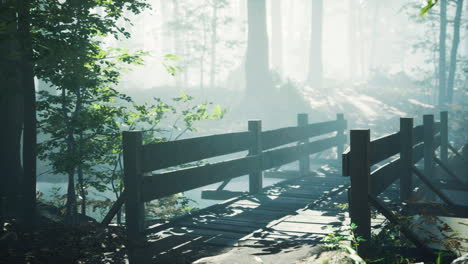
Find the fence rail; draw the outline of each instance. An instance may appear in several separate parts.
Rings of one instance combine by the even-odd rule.
[[[249,174],[249,193],[258,193],[262,191],[263,185],[263,171],[299,160],[301,175],[307,175],[309,171],[309,155],[333,148],[337,148],[337,153],[342,153],[346,140],[345,131],[347,127],[347,122],[342,114],[337,114],[337,120],[318,123],[309,124],[307,114],[298,114],[298,126],[282,128],[268,131],[262,131],[260,120],[248,121],[248,131],[208,136],[151,144],[143,144],[141,131],[127,131],[123,132],[124,181],[125,193],[119,201],[120,205],[125,203],[125,215],[128,239],[129,257],[130,263],[139,263],[143,261],[135,250],[146,242],[144,219],[144,203],[149,201],[222,181],[224,187],[229,179]],[[244,151],[248,151],[248,156],[205,165],[186,168],[143,176],[154,171],[211,158]],[[320,139],[308,142],[311,137],[328,136]],[[111,220],[113,216],[106,216],[107,223]],[[117,207],[111,211],[116,213]]]
[[[349,195],[349,204],[351,221],[357,225],[356,233],[367,241],[359,244],[358,251],[361,256],[367,256],[370,237],[370,209],[369,204],[371,204],[394,224],[404,226],[395,215],[380,202],[377,196],[392,184],[399,179],[400,189],[400,200],[408,203],[410,208],[432,208],[434,213],[433,206],[426,204],[415,205],[408,201],[412,194],[415,186],[413,179],[415,174],[427,189],[436,195],[448,206],[452,216],[457,215],[462,218],[467,213],[460,213],[463,207],[468,211],[468,207],[457,205],[450,200],[440,189],[447,189],[458,190],[467,188],[458,186],[450,189],[450,185],[437,183],[435,177],[435,163],[437,163],[452,176],[459,185],[464,185],[449,168],[443,165],[447,160],[448,142],[448,112],[440,112],[440,122],[434,122],[434,115],[423,115],[423,125],[413,127],[413,118],[400,118],[400,131],[371,141],[370,136],[370,130],[350,130],[350,148],[342,155],[343,175],[351,177],[351,185]],[[400,230],[419,248],[426,250],[424,245],[410,229],[405,228]],[[399,156],[372,171],[371,166],[390,158],[398,154]],[[420,171],[415,166],[422,158],[424,162],[424,170]],[[435,157],[435,150],[440,147],[440,160]]]

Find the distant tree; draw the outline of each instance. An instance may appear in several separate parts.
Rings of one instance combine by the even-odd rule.
[[[449,71],[447,83],[447,96],[446,94],[447,103],[451,104],[453,101],[453,93],[455,81],[455,77],[457,62],[457,53],[459,45],[460,39],[460,29],[462,13],[463,6],[464,0],[456,0],[456,11],[454,19],[453,30],[453,37],[451,49]]]
[[[321,88],[322,84],[323,73],[322,54],[322,44],[323,10],[323,0],[312,0],[311,21],[310,43],[309,54],[309,68],[308,73],[307,82],[314,87]]]
[[[246,90],[249,95],[266,93],[271,87],[272,83],[269,69],[268,38],[266,24],[266,7],[265,0],[247,0],[248,24],[248,36],[245,68],[246,78]]]
[[[446,77],[446,44],[447,12],[447,0],[441,0],[440,9],[440,13],[439,36],[439,53],[438,72],[439,70],[438,83],[439,88],[438,103],[441,108],[446,104],[447,99],[446,98],[446,84],[447,86]]]
[[[280,0],[271,0],[271,25],[272,31],[271,29],[272,34],[271,41],[272,45],[271,49],[272,57],[272,64],[273,68],[281,74],[283,70],[283,23],[282,19],[281,2]]]

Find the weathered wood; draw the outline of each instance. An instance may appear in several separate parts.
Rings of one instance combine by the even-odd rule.
[[[299,158],[299,168],[301,176],[304,176],[308,174],[310,170],[310,163],[309,154],[308,156],[307,154]],[[308,124],[308,114],[304,113],[301,113],[297,115],[297,126],[300,127],[306,127]],[[298,142],[298,145],[303,145],[308,143],[310,138],[306,138]]]
[[[344,114],[342,113],[338,113],[336,116],[336,120],[338,123],[342,123],[342,129],[338,129],[337,132],[337,137],[341,137],[345,138],[345,140],[337,143],[337,158],[338,160],[341,159],[341,155],[344,151],[344,149],[346,142],[345,132],[347,128],[347,122],[344,118]]]
[[[408,240],[409,240],[417,247],[425,252],[429,253],[430,251],[425,245],[409,227],[410,226],[405,223],[404,223],[395,215],[380,201],[376,198],[372,196],[369,195],[368,199],[372,205],[394,225],[398,226],[400,230],[405,236]]]
[[[459,183],[459,184],[463,184],[463,182],[461,178],[456,175],[453,171],[440,160],[436,157],[434,155],[434,160],[445,172]]]
[[[441,135],[439,134],[437,135],[433,138],[433,145],[435,151],[441,144]]]
[[[124,190],[118,198],[114,203],[104,218],[101,222],[101,226],[108,226],[116,214],[118,213],[125,201],[125,197],[126,193]]]
[[[371,165],[375,164],[388,158],[399,153],[400,149],[400,137],[399,132],[397,132],[377,139],[370,142],[370,161]]]
[[[451,206],[453,206],[455,205],[444,193],[434,186],[434,185],[428,177],[421,172],[415,167],[413,165],[413,171],[424,184],[434,193],[443,201],[447,204]]]
[[[244,194],[246,194],[246,192],[237,191],[221,190],[203,190],[201,194],[201,198],[203,199],[218,200],[225,200],[230,199],[234,197],[240,196]]]
[[[123,150],[124,172],[124,184],[127,195],[125,197],[125,209],[126,229],[128,241],[129,263],[146,263],[146,259],[142,259],[142,257],[139,253],[139,248],[143,247],[146,243],[146,237],[143,232],[144,230],[144,204],[141,198],[142,193],[141,188],[143,173],[141,165],[142,151],[142,131],[123,131]]]
[[[385,190],[389,186],[398,179],[400,175],[401,163],[401,159],[396,159],[396,160],[389,162],[383,166],[372,172],[370,176],[370,184],[371,190],[370,195],[377,196]]]
[[[462,160],[465,160],[463,161],[468,162],[463,156],[464,155],[462,155],[450,144],[448,144],[448,147],[452,152],[453,153]]]
[[[412,154],[413,160],[413,164],[415,164],[419,162],[424,156],[424,144],[419,144],[414,147],[413,148],[413,156]]]
[[[252,156],[262,155],[262,126],[260,120],[249,120],[248,123],[248,128],[249,132],[253,135],[253,141],[250,147],[249,151],[249,155]],[[258,166],[254,167],[255,170],[249,174],[249,192],[253,194],[261,192],[263,187],[263,182],[262,159],[258,159]]]
[[[400,179],[400,200],[404,201],[408,199],[413,187],[412,179],[412,175],[413,157],[413,118],[400,118],[400,163],[399,161],[400,169],[399,173]]]
[[[261,160],[261,156],[250,156],[246,157],[202,166],[189,168],[143,177],[142,196],[142,201],[149,201],[170,195],[204,186],[229,179],[248,174],[261,169],[260,164]]]
[[[238,132],[236,133],[232,133],[199,137],[195,138],[150,144],[145,145],[142,147],[143,151],[143,158],[142,167],[143,171],[151,171],[178,165],[217,156],[243,151],[247,151],[255,140],[251,132]]]
[[[424,115],[423,117],[424,133],[424,175],[429,179],[433,179],[434,177],[434,163],[433,159],[435,147],[434,149],[434,116],[432,115]]]
[[[295,146],[282,148],[263,152],[263,170],[269,169],[293,162],[297,160],[302,156],[320,152],[332,147],[336,146],[336,142],[338,141],[337,137],[332,137],[324,139],[315,141],[306,144]]]
[[[359,244],[358,249],[359,255],[365,257],[369,254],[369,244],[371,233],[370,209],[368,202],[369,187],[370,167],[370,130],[351,130],[350,137],[351,151],[349,172],[350,172],[351,181],[350,200],[350,212],[351,222],[357,225],[356,231],[356,235],[365,239],[366,241]]]
[[[404,212],[405,215],[411,215],[420,214],[438,216],[457,217],[464,218],[468,218],[468,207],[464,206],[456,205],[448,206],[444,204],[430,203],[418,203],[410,202],[406,204]]]
[[[350,148],[348,147],[346,151],[342,154],[342,176],[349,176],[349,170],[350,164],[349,166],[350,160]]]
[[[441,125],[440,121],[438,122],[434,122],[434,133],[433,131],[434,135],[435,135],[439,133],[440,133],[441,129]]]
[[[304,139],[322,135],[337,131],[341,129],[345,129],[345,123],[334,120],[323,122],[310,124],[305,127],[289,127],[277,129],[276,130],[264,131],[262,135],[263,150],[274,148],[279,146],[296,142]]]
[[[441,141],[440,155],[441,161],[446,164],[447,164],[448,160],[448,112],[446,111],[442,111],[444,112],[440,112],[440,121],[441,127],[440,131]]]
[[[424,126],[422,125],[420,125],[413,128],[413,142],[415,145],[423,142],[424,140]]]

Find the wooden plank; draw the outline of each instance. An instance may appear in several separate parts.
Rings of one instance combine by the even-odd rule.
[[[201,194],[201,198],[203,199],[218,200],[226,200],[235,197],[243,195],[247,193],[247,192],[236,191],[222,190],[203,190]]]
[[[444,111],[440,112],[440,121],[441,127],[440,131],[441,141],[440,156],[443,163],[447,164],[448,160],[448,111]]]
[[[144,172],[156,170],[169,167],[191,162],[222,155],[248,150],[254,139],[252,133],[248,132],[240,132],[236,133],[232,133],[208,136],[158,143],[144,145],[142,149],[143,153],[143,159],[142,168]]]
[[[408,240],[409,240],[417,247],[425,252],[430,252],[429,250],[413,231],[408,227],[408,225],[403,224],[399,218],[395,215],[381,202],[376,198],[370,195],[369,196],[369,200],[372,205],[383,215],[394,225],[399,227],[399,228]]]
[[[342,176],[349,176],[350,158],[350,148],[348,148],[342,155]]]
[[[273,148],[287,144],[293,143],[298,141],[312,137],[323,135],[329,133],[334,132],[340,129],[344,129],[346,123],[333,120],[334,121],[329,121],[311,124],[304,127],[289,127],[277,129],[276,130],[264,131],[262,134],[263,150],[267,150]]]
[[[434,148],[435,149],[437,149],[441,144],[441,135],[439,134],[440,135],[436,135],[433,140]]]
[[[399,158],[390,162],[379,168],[371,173],[370,179],[370,185],[371,195],[377,196],[383,192],[383,191],[400,177],[401,160]]]
[[[415,164],[419,162],[424,156],[424,144],[419,144],[414,147],[413,148],[413,164]]]
[[[434,161],[450,176],[458,182],[458,184],[462,185],[464,184],[461,178],[462,177],[459,177],[446,165],[440,160],[436,157],[434,155]]]
[[[440,121],[438,122],[434,122],[434,135],[440,133],[441,129],[441,125]]]
[[[424,115],[423,117],[424,133],[424,176],[425,176],[429,179],[433,179],[434,177],[434,163],[433,159],[435,147],[434,149],[434,116],[432,115]]]
[[[444,204],[430,203],[414,203],[410,202],[405,206],[404,215],[413,215],[418,214],[438,216],[457,217],[464,218],[468,218],[468,207],[464,206],[456,205],[448,206]]]
[[[412,173],[411,169],[414,163],[413,162],[413,118],[400,118],[400,169],[399,173],[400,183],[400,200],[403,201],[408,199],[413,189]]]
[[[104,227],[108,226],[116,214],[118,213],[125,201],[125,198],[126,192],[124,191],[114,203],[104,218],[101,223],[101,226],[105,226]]]
[[[363,237],[366,241],[359,244],[358,249],[359,255],[366,257],[369,253],[369,242],[371,237],[370,218],[371,218],[370,209],[368,203],[370,167],[370,129],[365,130],[351,130],[350,137],[351,148],[350,165],[351,188],[349,193],[350,197],[349,207],[351,222],[357,225],[356,231],[356,235]]]
[[[342,137],[346,139],[345,134],[345,133],[347,126],[347,122],[344,118],[344,114],[342,113],[338,113],[336,116],[337,122],[342,122],[343,126],[343,128],[342,129],[338,129],[337,134],[337,136]],[[341,159],[341,155],[344,151],[345,143],[346,145],[346,140],[345,140],[341,142],[338,142],[337,147],[337,160]]]
[[[144,204],[141,200],[141,181],[143,174],[141,167],[141,159],[142,135],[142,131],[123,131],[123,151],[124,173],[124,184],[126,193],[125,197],[125,210],[126,230],[128,242],[127,246],[129,254],[129,263],[133,264],[140,263],[147,263],[147,259],[142,257],[139,253],[139,249],[146,244],[146,237],[144,233]]]
[[[429,187],[430,190],[438,196],[439,196],[439,198],[447,204],[453,206],[455,205],[446,195],[432,184],[431,179],[429,179],[426,175],[421,172],[415,167],[413,165],[413,171],[424,184]]]
[[[142,201],[148,201],[204,186],[243,175],[249,174],[250,172],[260,170],[260,164],[261,156],[249,156],[247,157],[221,162],[198,167],[190,168],[144,177],[142,187]]]
[[[303,155],[310,155],[314,153],[320,152],[335,146],[337,141],[337,137],[332,137],[328,138],[315,141],[305,144],[296,146],[288,147],[267,151],[263,153],[263,170],[266,170],[296,161]]]
[[[251,134],[254,135],[254,139],[249,148],[249,156],[254,156],[262,154],[262,139],[261,134],[262,130],[261,121],[259,120],[249,120],[248,123],[248,129]],[[263,173],[262,169],[259,169],[250,171],[249,178],[249,193],[253,194],[261,192],[263,187]],[[260,159],[260,163],[258,168],[262,167]]]
[[[390,157],[399,153],[400,149],[400,137],[399,132],[397,132],[377,139],[370,142],[370,164],[373,165]]]
[[[305,155],[302,157],[300,157],[299,162],[299,169],[301,176],[305,176],[309,174],[310,170],[310,162],[309,155]],[[305,113],[301,113],[297,115],[297,126],[300,127],[306,127],[308,124],[308,115]],[[309,137],[298,142],[299,145],[303,145],[309,143]]]
[[[420,125],[413,128],[413,142],[415,145],[420,143],[424,141],[424,129],[423,125]]]

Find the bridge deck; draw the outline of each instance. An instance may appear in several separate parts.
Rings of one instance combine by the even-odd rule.
[[[198,214],[181,218],[168,224],[158,226],[148,229],[149,248],[145,252],[152,252],[155,262],[188,263],[202,257],[214,255],[234,247],[249,247],[262,248],[266,250],[289,248],[301,245],[317,245],[326,234],[332,232],[327,226],[340,226],[349,224],[347,210],[339,209],[337,205],[347,203],[347,188],[349,184],[349,178],[340,176],[336,169],[328,167],[322,167],[308,176],[288,180],[265,188],[263,194],[247,195],[232,199],[222,204],[201,210]]]

